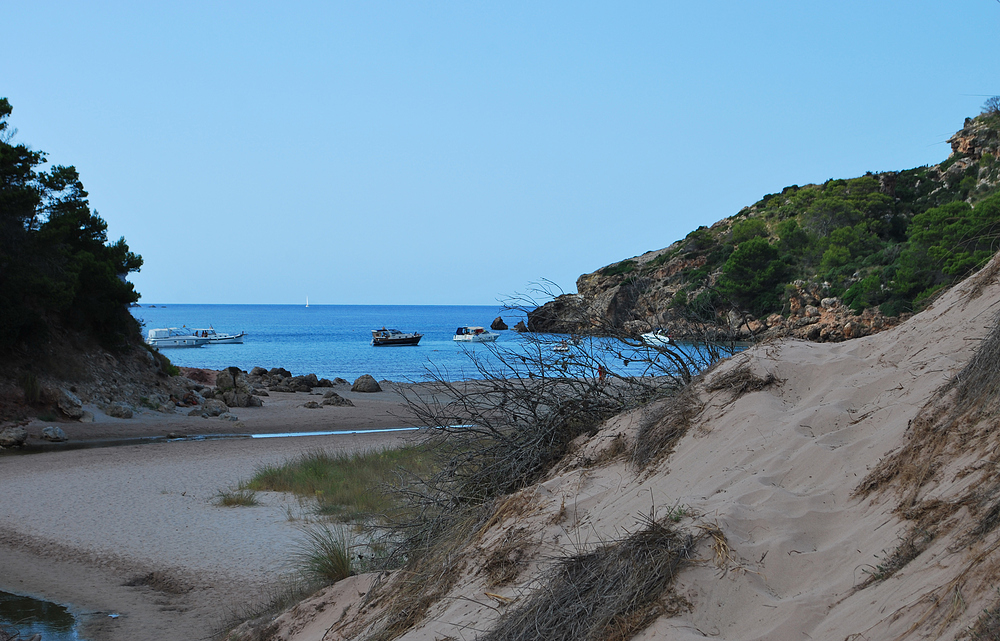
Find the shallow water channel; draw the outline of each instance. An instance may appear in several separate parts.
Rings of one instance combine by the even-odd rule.
[[[5,632],[18,631],[19,639],[26,640],[39,633],[43,641],[85,641],[77,632],[77,621],[66,607],[53,603],[0,591],[0,628]]]

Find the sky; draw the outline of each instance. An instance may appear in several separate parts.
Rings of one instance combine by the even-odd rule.
[[[131,278],[146,304],[367,304],[496,304],[530,291],[542,281],[572,293],[579,275],[669,244],[786,186],[939,163],[951,152],[946,140],[1000,88],[1000,0],[844,0],[824,3],[795,0],[684,2],[311,2],[91,2],[38,0],[4,3],[0,95],[9,98],[17,141],[47,154],[49,162],[77,167],[95,210],[107,221],[110,241],[123,237],[145,263]]]

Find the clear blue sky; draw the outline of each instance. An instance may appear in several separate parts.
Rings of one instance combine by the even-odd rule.
[[[578,275],[674,242],[785,186],[938,163],[949,155],[946,139],[993,94],[1000,94],[1000,3],[995,0],[903,0],[654,2],[62,2],[5,2],[0,94],[10,99],[18,141],[48,153],[50,162],[75,165],[113,240],[123,236],[146,263],[132,278],[145,303],[294,303],[329,304],[493,304],[544,277],[573,292]]]

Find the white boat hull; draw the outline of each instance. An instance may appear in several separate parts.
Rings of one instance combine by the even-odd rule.
[[[201,347],[209,343],[208,339],[192,336],[186,337],[174,337],[159,339],[147,339],[146,343],[153,347],[161,348],[188,347]]]
[[[485,334],[473,335],[456,335],[453,340],[463,342],[471,342],[475,343],[492,342],[496,341],[500,334],[492,333],[483,333]]]

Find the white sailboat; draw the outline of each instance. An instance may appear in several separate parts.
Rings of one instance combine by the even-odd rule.
[[[306,300],[305,307],[308,308],[309,306],[308,297],[307,295]]]

